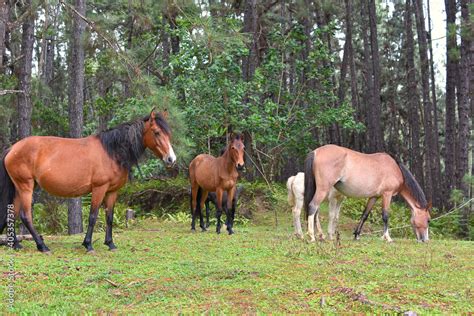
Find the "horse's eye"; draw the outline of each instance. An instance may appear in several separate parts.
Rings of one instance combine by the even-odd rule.
[[[154,136],[159,136],[160,134],[161,133],[157,131],[153,133],[156,135]]]

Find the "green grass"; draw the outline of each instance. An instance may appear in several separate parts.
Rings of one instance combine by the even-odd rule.
[[[117,252],[109,252],[103,244],[104,233],[94,234],[96,255],[87,255],[80,244],[83,236],[48,236],[44,238],[53,253],[49,256],[37,252],[33,242],[24,242],[25,249],[14,252],[4,247],[0,248],[1,283],[0,312],[6,309],[7,264],[11,255],[14,259],[16,276],[14,313],[40,314],[113,313],[147,313],[151,314],[204,313],[242,314],[247,313],[342,313],[353,312],[370,313],[414,311],[418,313],[472,313],[474,266],[472,258],[474,247],[472,241],[434,240],[425,244],[418,243],[413,239],[397,239],[391,245],[374,236],[365,236],[359,241],[352,241],[349,233],[355,222],[346,219],[339,227],[344,230],[339,246],[332,242],[310,244],[293,238],[289,213],[279,213],[279,227],[275,230],[272,213],[266,211],[256,223],[236,228],[236,234],[192,233],[189,229],[189,223],[176,223],[153,220],[143,220],[130,229],[114,232],[115,241],[119,248]]]

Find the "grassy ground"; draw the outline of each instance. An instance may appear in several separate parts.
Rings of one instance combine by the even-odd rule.
[[[3,247],[0,251],[1,280],[0,311],[6,311],[7,270],[9,259],[13,257],[16,276],[14,313],[62,314],[91,313],[215,313],[234,314],[279,313],[402,312],[410,310],[423,313],[472,313],[474,269],[472,258],[474,247],[473,242],[434,240],[426,244],[416,243],[414,239],[398,239],[392,244],[385,243],[377,237],[365,236],[358,242],[350,240],[349,229],[354,224],[347,219],[340,226],[344,231],[339,244],[330,242],[310,244],[293,238],[289,212],[279,214],[279,226],[275,230],[271,214],[265,213],[256,224],[236,228],[236,235],[190,232],[188,223],[174,223],[145,219],[130,229],[115,232],[115,241],[119,248],[118,252],[109,252],[102,242],[104,237],[102,232],[94,235],[96,255],[86,255],[81,245],[82,236],[66,236],[44,237],[53,252],[50,257],[36,252],[33,242],[24,242],[25,249],[15,253]]]

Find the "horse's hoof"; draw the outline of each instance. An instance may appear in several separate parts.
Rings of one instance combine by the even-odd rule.
[[[92,250],[88,250],[86,253],[89,255],[95,255],[96,254],[95,250],[91,249]]]
[[[114,252],[116,252],[118,250],[115,246],[115,248],[109,248],[109,251]]]
[[[234,231],[233,230],[229,230],[228,233],[229,235],[233,235],[234,233]]]
[[[52,252],[49,250],[45,251],[42,251],[42,254],[50,256],[52,255]]]
[[[18,243],[14,245],[13,248],[13,249],[17,251],[23,248],[23,246],[19,243]]]

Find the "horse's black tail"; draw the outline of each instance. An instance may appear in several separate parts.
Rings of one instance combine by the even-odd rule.
[[[313,150],[312,152],[308,154],[305,161],[304,176],[304,201],[305,215],[308,219],[308,214],[309,204],[313,198],[316,191],[316,183],[313,168],[315,153]]]
[[[6,169],[4,161],[7,154],[9,153],[9,149],[2,154],[0,164],[0,233],[2,233],[7,224],[8,206],[13,203],[13,201],[15,194],[15,188],[13,183]]]

